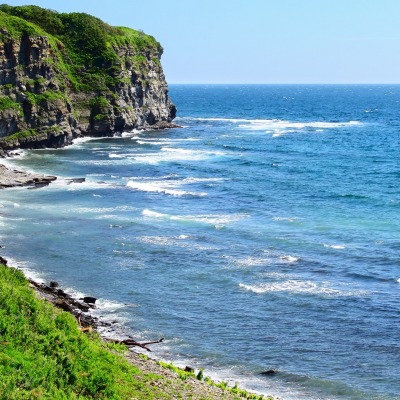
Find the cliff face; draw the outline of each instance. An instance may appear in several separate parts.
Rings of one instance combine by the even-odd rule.
[[[170,127],[177,110],[169,98],[167,85],[160,61],[163,48],[153,38],[143,33],[126,28],[114,28],[93,17],[83,14],[60,14],[32,6],[18,7],[0,6],[0,145],[4,150],[16,148],[60,147],[70,143],[73,138],[81,135],[110,136],[117,132],[134,129]]]

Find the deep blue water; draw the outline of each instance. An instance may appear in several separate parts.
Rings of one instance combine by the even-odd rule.
[[[154,349],[157,356],[206,369],[207,374],[265,393],[277,394],[283,399],[400,399],[400,188],[400,86],[296,85],[172,85],[169,92],[178,109],[177,123],[184,128],[157,132],[131,132],[117,138],[83,141],[65,149],[31,151],[9,162],[15,166],[61,176],[57,182],[41,190],[13,189],[0,192],[2,253],[31,274],[46,280],[57,279],[65,288],[101,298],[98,314],[106,315],[120,332],[133,332],[137,338],[166,338],[165,344]],[[273,368],[279,372],[272,377],[262,377],[259,372]],[[71,183],[61,178],[86,177],[86,183]]]

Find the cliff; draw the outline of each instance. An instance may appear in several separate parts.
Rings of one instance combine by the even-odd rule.
[[[153,37],[129,28],[113,27],[92,16],[81,13],[63,14],[33,6],[13,7],[1,4],[0,9],[0,147],[6,150],[18,148],[60,147],[70,143],[73,138],[81,135],[100,136],[110,136],[115,133],[133,129],[160,128],[170,127],[177,110],[169,98],[167,85],[160,61],[163,50],[161,46]]]

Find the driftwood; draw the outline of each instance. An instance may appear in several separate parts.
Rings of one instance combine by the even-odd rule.
[[[118,340],[112,340],[113,343],[122,344],[126,345],[128,347],[137,346],[147,350],[151,352],[151,349],[147,347],[147,346],[151,344],[155,344],[163,342],[164,338],[162,338],[156,341],[144,342],[138,342],[132,339]]]

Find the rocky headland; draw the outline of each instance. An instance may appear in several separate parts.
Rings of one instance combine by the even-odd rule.
[[[35,6],[16,7],[0,5],[0,155],[6,155],[8,151],[18,148],[29,148],[60,147],[70,144],[74,138],[82,136],[111,136],[118,132],[136,129],[161,129],[175,126],[172,122],[176,114],[176,109],[168,95],[168,88],[160,61],[164,49],[154,38],[140,31],[121,27],[113,27],[94,17],[83,13],[60,13]]]

